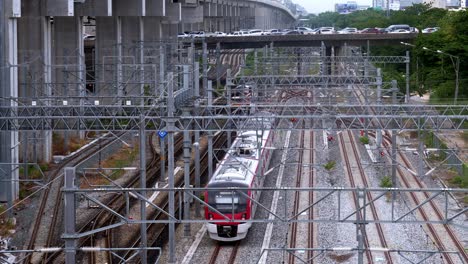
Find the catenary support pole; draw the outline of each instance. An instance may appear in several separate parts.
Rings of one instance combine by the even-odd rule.
[[[174,86],[173,73],[169,72],[167,77],[168,86],[167,84],[168,94],[167,100],[168,114],[168,118],[166,123],[167,127],[168,136],[168,185],[169,189],[174,189],[174,138],[175,122],[173,118],[174,116]],[[169,226],[169,259],[168,263],[172,264],[176,263],[175,252],[175,223],[170,221]],[[170,216],[175,217],[175,196],[174,191],[169,191],[169,212]]]
[[[208,171],[209,179],[211,179],[213,175],[213,136],[212,131],[208,131]],[[211,108],[213,102],[212,101],[212,83],[210,80],[208,83],[208,90],[207,88],[208,96],[208,107]]]
[[[396,188],[397,178],[396,180],[397,166],[397,137],[397,133],[396,129],[392,129],[391,132],[392,141],[391,158],[391,174],[392,186]],[[398,92],[397,84],[396,80],[392,80],[392,101],[393,105],[396,105],[397,101],[397,90]],[[392,199],[395,200],[396,198],[395,192],[392,192]]]
[[[377,68],[377,102],[378,106],[377,111],[380,112],[382,108],[381,103],[382,105],[382,83],[381,68]],[[377,129],[376,134],[376,144],[377,154],[376,158],[380,163],[381,159],[381,154],[380,156],[382,141],[382,131],[381,129]],[[370,87],[366,87],[367,90]]]
[[[75,179],[75,167],[68,167],[64,169],[65,173],[65,188],[70,191],[64,192],[64,233],[63,238],[65,241],[65,264],[76,264],[76,246],[77,248],[76,238],[74,238],[75,232],[76,234],[75,227],[76,216],[75,205],[75,196],[73,190],[77,188],[74,183]]]
[[[198,131],[196,131],[195,134],[194,152],[195,172],[195,188],[199,188],[200,186],[200,136]],[[197,200],[195,200],[195,215],[196,217],[200,217],[200,202]],[[198,101],[195,104],[195,108],[196,114],[198,113],[199,105]],[[201,192],[197,191],[196,191],[195,194],[198,198]]]
[[[145,119],[145,115],[140,115],[140,132],[139,130],[140,138],[140,181],[140,188],[145,189],[146,187],[146,140]],[[147,250],[145,249],[147,246],[147,234],[146,232],[147,226],[145,222],[140,223],[140,245],[142,249],[140,252],[141,260],[142,264],[147,264]],[[146,220],[146,202],[142,199],[140,202],[140,218],[142,221]],[[142,190],[140,193],[142,197],[146,197],[146,191]]]
[[[183,132],[183,145],[184,167],[184,185],[186,189],[190,187],[190,163],[191,159],[190,150],[191,143],[189,131],[186,128]],[[186,190],[184,194],[184,219],[189,221],[190,217],[190,197]],[[191,228],[190,223],[184,223],[184,236],[189,237],[191,234]],[[187,117],[190,116],[190,108],[184,108],[182,115]],[[187,118],[184,126],[187,127],[189,122]]]
[[[230,108],[232,101],[231,97],[232,95],[231,88],[232,78],[231,69],[227,69],[226,78],[226,90],[227,108],[228,114],[231,115],[231,106]],[[227,136],[227,145],[228,149],[230,147],[232,143],[231,140],[232,142],[231,136],[232,138],[232,133],[229,129],[227,132],[226,130]]]
[[[166,96],[166,92],[165,69],[165,50],[164,45],[161,45],[159,49],[159,96],[161,100]],[[160,137],[160,179],[164,181],[166,178],[166,142],[165,137]],[[162,115],[165,113],[161,112],[160,114]]]
[[[216,45],[216,88],[222,87],[221,86],[221,65],[222,67],[221,60],[221,44],[218,42]]]
[[[208,52],[207,45],[206,41],[203,41],[202,60],[203,79],[203,90],[201,93],[201,95],[206,95],[208,87]]]
[[[410,99],[410,52],[408,51],[406,51],[406,57],[405,61],[406,65],[406,73],[405,77],[406,81],[406,103],[409,103]]]

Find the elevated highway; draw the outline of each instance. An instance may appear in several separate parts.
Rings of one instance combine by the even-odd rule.
[[[205,41],[209,48],[215,48],[219,42],[221,49],[257,48],[261,48],[271,44],[272,42],[275,47],[319,47],[323,45],[337,47],[348,45],[353,46],[366,46],[367,44],[376,45],[400,45],[400,42],[411,42],[418,37],[417,33],[406,34],[403,33],[399,34],[341,34],[319,35],[284,35],[262,36],[238,36],[234,37],[230,36],[222,37],[194,38],[195,45],[200,47]],[[192,39],[186,39],[182,41],[189,43],[193,42]]]
[[[162,60],[163,64],[169,65],[171,58],[167,55],[175,52],[178,47],[175,41],[179,32],[196,30],[229,32],[245,28],[287,28],[295,25],[296,17],[293,12],[278,2],[270,0],[19,0],[0,0],[0,96],[4,97],[71,96],[84,96],[91,94],[102,96],[121,96],[134,93],[141,94],[143,88],[142,81],[151,79],[154,84],[162,81],[165,69],[161,70],[162,74],[157,76],[143,76],[143,66],[136,71],[134,65]],[[52,158],[52,132],[45,131],[36,134],[12,132],[0,133],[0,162],[8,165],[0,165],[0,201],[14,201],[18,196],[18,162],[32,160],[39,162],[49,162]],[[94,36],[96,45],[91,47],[85,47],[84,37],[88,35]],[[129,77],[134,84],[129,88],[128,81]],[[26,144],[33,138],[37,144]],[[93,65],[105,65],[98,69]],[[155,72],[156,68],[151,68],[151,72]],[[13,179],[14,184],[7,183]],[[80,132],[81,138],[85,134]]]

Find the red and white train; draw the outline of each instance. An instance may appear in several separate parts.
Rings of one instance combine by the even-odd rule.
[[[272,152],[272,143],[274,139],[274,133],[272,130],[274,118],[262,118],[254,117],[246,122],[245,129],[238,134],[231,147],[223,159],[219,164],[206,188],[216,188],[216,190],[209,190],[205,192],[205,202],[210,205],[205,207],[205,218],[208,220],[224,220],[227,218],[239,221],[211,222],[207,222],[207,229],[210,237],[215,240],[222,241],[236,241],[245,238],[252,223],[244,221],[250,219],[254,216],[257,204],[251,201],[250,199],[258,200],[261,192],[253,190],[236,190],[232,187],[245,188],[257,188],[263,186],[264,174],[268,168]]]

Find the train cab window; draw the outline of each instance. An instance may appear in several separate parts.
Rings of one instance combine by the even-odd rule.
[[[244,196],[239,193],[235,191],[210,191],[208,195],[209,204],[214,208],[220,212],[228,214],[229,213],[238,213],[245,212],[247,207],[247,200]]]
[[[241,156],[249,156],[253,155],[253,153],[252,149],[244,147],[242,147],[238,149],[238,154]]]

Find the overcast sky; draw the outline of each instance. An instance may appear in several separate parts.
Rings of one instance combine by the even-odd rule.
[[[319,13],[327,11],[334,11],[334,7],[335,3],[345,3],[348,1],[346,0],[292,0],[293,2],[298,4],[302,6],[310,13]],[[355,0],[358,4],[359,5],[367,5],[371,6],[372,4],[372,0]]]

